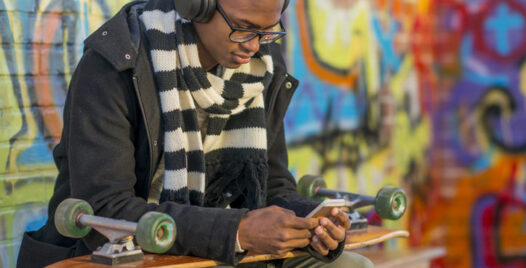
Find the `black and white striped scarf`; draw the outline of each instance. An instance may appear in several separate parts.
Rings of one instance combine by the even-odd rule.
[[[265,201],[266,179],[268,173],[266,132],[263,91],[271,82],[273,71],[273,62],[269,52],[262,49],[247,63],[236,69],[227,69],[220,77],[205,71],[200,64],[194,28],[191,22],[181,18],[175,10],[173,1],[160,1],[152,0],[147,3],[141,16],[149,43],[151,52],[151,58],[160,99],[164,129],[164,153],[165,165],[163,189],[161,193],[160,201],[173,201],[187,204],[213,206],[225,206],[235,198],[244,195],[246,201],[239,206],[254,208],[263,206]],[[209,113],[206,137],[202,139],[197,117],[196,106]]]

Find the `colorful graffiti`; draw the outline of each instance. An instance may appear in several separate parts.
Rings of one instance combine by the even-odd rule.
[[[288,37],[286,50],[292,73],[302,81],[285,119],[291,168],[298,177],[311,173],[324,175],[330,187],[371,194],[384,184],[402,185],[410,194],[411,208],[405,219],[398,223],[388,222],[384,225],[410,229],[411,237],[409,243],[389,246],[410,246],[443,245],[448,252],[443,264],[448,267],[525,267],[526,257],[524,209],[526,205],[525,181],[526,123],[525,97],[526,89],[526,2],[517,0],[464,1],[456,0],[393,1],[339,0],[319,1],[313,0],[296,0],[287,12]]]
[[[47,0],[35,1],[0,0],[0,80],[0,160],[0,267],[14,267],[17,254],[23,232],[38,229],[47,219],[47,202],[52,194],[56,171],[52,156],[52,148],[60,138],[62,127],[62,112],[68,82],[72,72],[82,54],[82,43],[84,38],[120,8],[125,1],[90,1],[86,0],[64,1]]]
[[[403,185],[410,191],[419,191],[426,182],[427,151],[431,143],[431,117],[422,104],[423,95],[420,90],[415,56],[408,41],[411,28],[406,26],[410,21],[403,21],[392,15],[388,2],[382,4],[369,1],[297,1],[294,9],[288,10],[289,43],[288,51],[289,64],[294,75],[300,78],[300,86],[287,113],[285,120],[291,167],[297,176],[310,173],[321,174],[327,179],[329,186],[373,195],[383,184]]]

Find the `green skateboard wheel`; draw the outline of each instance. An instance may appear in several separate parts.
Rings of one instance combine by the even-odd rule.
[[[175,241],[176,231],[175,221],[167,214],[156,212],[148,212],[139,219],[136,231],[136,240],[143,250],[154,253],[163,253],[169,250]]]
[[[92,227],[81,225],[78,221],[78,219],[81,214],[88,215],[93,215],[93,210],[91,206],[86,201],[78,199],[68,198],[61,202],[57,208],[55,212],[54,219],[56,228],[58,232],[64,236],[74,238],[79,238],[83,237],[88,234]]]
[[[317,197],[316,194],[316,188],[320,187],[321,188],[325,188],[327,187],[325,182],[323,178],[320,176],[309,175],[305,175],[299,180],[297,188],[298,188],[298,192],[302,195],[319,201],[323,200],[323,197]]]
[[[381,188],[377,194],[375,202],[375,209],[379,217],[383,219],[396,220],[402,217],[405,212],[407,205],[407,200],[405,192],[400,188],[392,186],[387,186],[382,188]]]

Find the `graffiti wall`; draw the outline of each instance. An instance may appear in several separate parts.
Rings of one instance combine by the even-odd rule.
[[[0,267],[14,267],[23,232],[40,228],[47,218],[47,203],[53,190],[56,171],[52,156],[52,149],[60,137],[62,126],[62,111],[70,76],[82,53],[82,43],[84,38],[120,8],[127,1],[83,0],[69,0],[65,1],[51,0],[0,0],[0,187]]]
[[[447,249],[445,267],[526,267],[526,102],[526,0],[292,0],[284,20],[288,34],[283,46],[291,73],[301,81],[285,120],[291,170],[298,177],[307,174],[322,174],[330,187],[372,195],[381,187],[389,184],[403,187],[409,195],[410,209],[399,222],[382,221],[371,211],[362,211],[371,221],[391,227],[408,229],[412,234],[409,240],[393,240],[384,246],[390,248],[441,245]],[[22,232],[39,228],[46,220],[47,202],[52,192],[56,171],[52,157],[52,148],[60,138],[63,106],[70,77],[82,53],[82,40],[128,1],[120,0],[0,0],[0,267],[14,267]]]
[[[383,185],[392,184],[403,187],[409,195],[410,209],[400,222],[383,221],[384,226],[408,229],[412,234],[408,242],[390,242],[389,247],[444,246],[448,252],[443,264],[448,267],[526,267],[525,179],[526,173],[526,1],[514,0],[489,0],[477,1],[431,0],[410,1],[394,0],[295,0],[287,13],[287,55],[292,73],[302,81],[285,119],[291,168],[298,177],[307,174],[322,174],[330,187],[373,195]],[[372,211],[364,211],[370,219],[378,220]]]

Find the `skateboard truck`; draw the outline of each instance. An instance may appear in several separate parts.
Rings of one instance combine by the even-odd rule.
[[[60,203],[55,213],[55,225],[60,234],[68,237],[77,238],[84,237],[93,228],[110,240],[91,254],[91,262],[109,265],[116,265],[143,260],[143,253],[141,248],[147,251],[155,253],[164,253],[172,246],[175,240],[176,230],[174,220],[167,214],[156,212],[149,212],[145,214],[139,219],[138,223],[96,216],[93,215],[93,210],[87,202],[82,200],[69,198]],[[138,246],[133,242],[134,234],[137,240]]]
[[[350,230],[362,229],[366,229],[368,227],[368,223],[367,219],[363,218],[357,211],[351,210],[350,211],[346,213],[348,214],[351,225]]]
[[[298,190],[300,194],[318,200],[320,200],[326,197],[333,198],[339,198],[347,200],[346,207],[350,210],[348,214],[351,221],[351,229],[361,229],[367,227],[367,220],[361,217],[359,213],[355,209],[374,204],[375,210],[379,217],[383,219],[396,220],[403,216],[405,212],[407,204],[407,199],[405,193],[401,188],[390,186],[382,187],[378,192],[376,197],[340,191],[331,190],[326,188],[326,184],[323,178],[319,176],[305,175],[298,181]]]
[[[133,237],[128,235],[128,238],[124,238],[116,242],[108,242],[103,245],[93,252],[91,258],[92,262],[102,264],[111,265],[115,265],[138,261],[141,261],[143,258],[143,253],[139,246],[136,246],[133,242]]]

